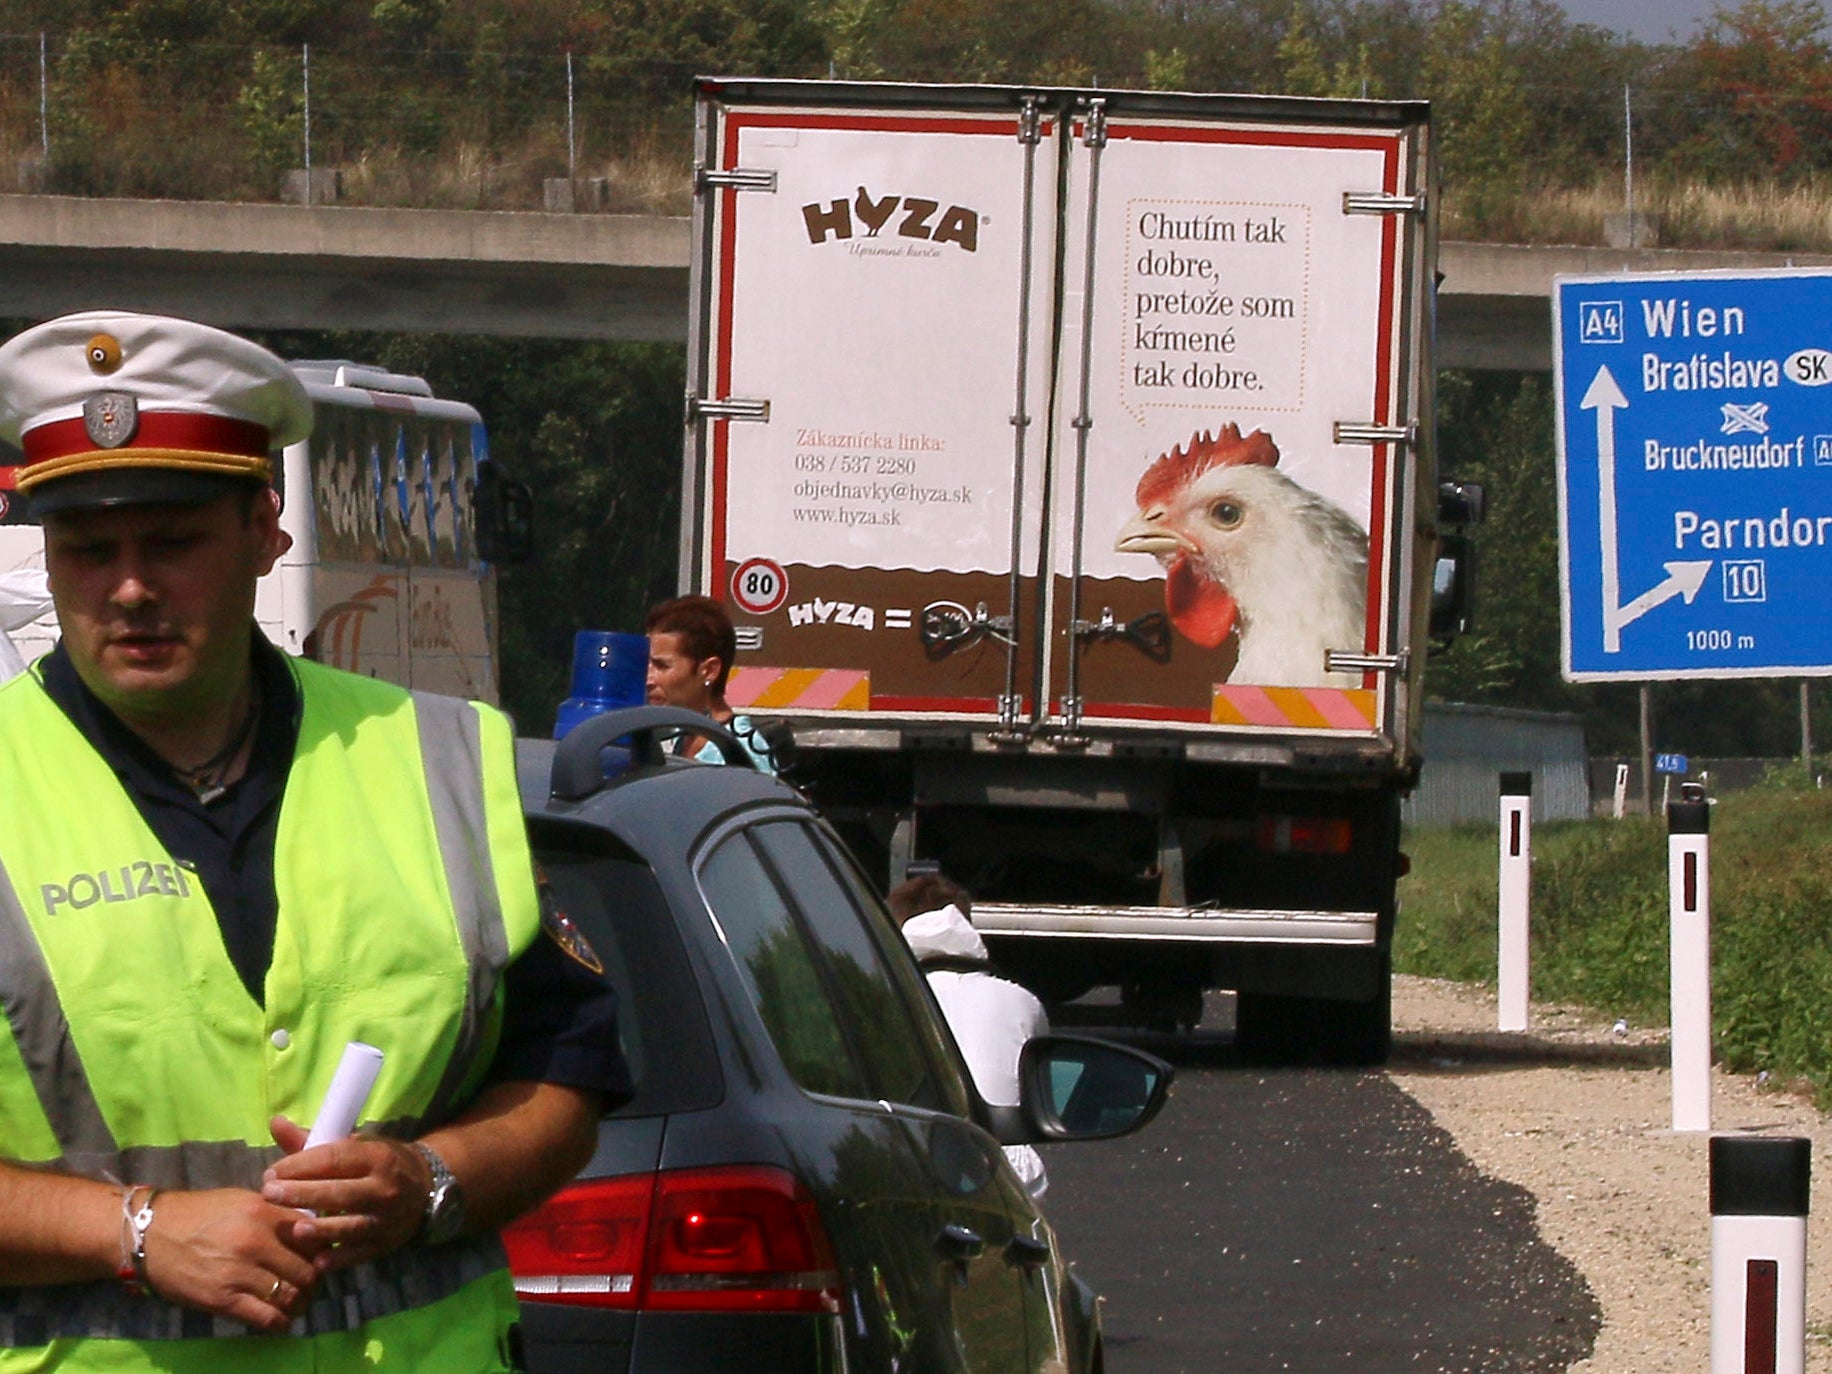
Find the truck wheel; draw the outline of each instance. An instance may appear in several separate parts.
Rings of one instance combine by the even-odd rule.
[[[1093,980],[1072,974],[1066,975],[1042,973],[1031,971],[1016,979],[1035,995],[1048,1007],[1056,1007],[1075,1001],[1090,992],[1096,985]]]
[[[1238,996],[1236,1015],[1236,1046],[1244,1055],[1276,1063],[1301,1063],[1349,1067],[1376,1067],[1386,1062],[1391,1044],[1390,993],[1384,989],[1381,995],[1363,1002],[1244,993]]]
[[[1176,1034],[1190,1031],[1200,1024],[1203,1013],[1203,990],[1200,985],[1127,984],[1121,990],[1123,1008],[1138,1024],[1150,1029]]]
[[[1353,1067],[1378,1067],[1386,1064],[1391,1048],[1391,1002],[1389,993],[1384,990],[1381,996],[1362,1002],[1327,1002],[1323,1018],[1329,1038],[1326,1062]]]

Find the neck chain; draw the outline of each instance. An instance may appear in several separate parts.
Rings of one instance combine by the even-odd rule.
[[[176,777],[190,787],[200,802],[207,805],[223,796],[228,791],[224,779],[235,758],[252,735],[259,715],[259,686],[251,681],[248,709],[242,722],[222,748],[199,765],[187,768],[174,764],[168,765]]]

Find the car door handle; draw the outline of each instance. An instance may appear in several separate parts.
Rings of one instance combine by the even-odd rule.
[[[985,1239],[977,1232],[967,1227],[954,1224],[944,1226],[938,1238],[938,1245],[942,1253],[949,1258],[958,1261],[968,1261],[977,1259],[984,1253]]]
[[[1006,1257],[1011,1264],[1026,1268],[1041,1268],[1050,1261],[1051,1251],[1048,1244],[1027,1236],[1016,1235],[1006,1247]]]

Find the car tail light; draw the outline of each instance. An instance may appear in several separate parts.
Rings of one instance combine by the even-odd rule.
[[[1309,817],[1265,814],[1258,817],[1256,825],[1256,847],[1262,852],[1277,854],[1307,854],[1338,855],[1347,854],[1352,847],[1353,825],[1348,819],[1337,817]]]
[[[638,1310],[809,1312],[838,1311],[840,1288],[837,1266],[811,1194],[788,1172],[759,1165],[663,1172],[578,1183],[503,1231],[517,1292],[526,1301]]]
[[[638,1305],[655,1180],[652,1174],[577,1182],[504,1230],[503,1237],[518,1294],[528,1300],[629,1309]]]

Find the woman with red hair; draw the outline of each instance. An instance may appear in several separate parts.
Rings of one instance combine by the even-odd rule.
[[[643,624],[650,643],[645,693],[650,704],[675,706],[703,714],[735,735],[759,771],[775,774],[780,768],[771,746],[748,717],[736,713],[725,701],[725,688],[736,650],[736,633],[724,606],[714,598],[691,594],[667,601],[651,609]],[[688,732],[676,737],[674,752],[715,764],[725,761],[717,745],[707,736]]]

